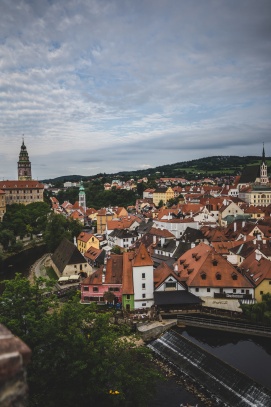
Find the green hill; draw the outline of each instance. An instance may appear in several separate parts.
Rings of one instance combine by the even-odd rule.
[[[48,183],[62,183],[68,181],[75,182],[80,180],[84,181],[101,177],[106,179],[119,178],[127,179],[131,178],[154,177],[177,177],[190,178],[196,175],[205,176],[219,176],[217,177],[232,175],[236,175],[240,174],[245,166],[250,165],[260,164],[261,160],[260,156],[214,156],[192,160],[159,166],[142,170],[130,171],[122,171],[115,173],[100,173],[93,176],[68,175],[50,179],[46,179],[41,182]],[[268,168],[271,168],[271,157],[266,157]]]

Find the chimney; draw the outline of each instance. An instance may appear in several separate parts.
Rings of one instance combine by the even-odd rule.
[[[153,235],[153,244],[156,244],[156,235]]]
[[[193,242],[191,242],[191,249],[195,247],[195,243]]]
[[[163,247],[165,243],[165,237],[161,237],[160,243],[161,241],[161,247]]]
[[[243,219],[242,224],[243,229],[245,227],[245,223],[246,223]]]
[[[234,223],[234,232],[238,231],[237,230],[237,225],[235,221]]]

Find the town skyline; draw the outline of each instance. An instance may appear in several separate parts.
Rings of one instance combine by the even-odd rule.
[[[76,174],[84,176],[106,173],[153,168],[157,166],[217,155],[260,156],[263,142],[265,146],[266,155],[270,157],[271,145],[270,131],[271,3],[266,0],[215,1],[209,0],[205,2],[164,0],[148,1],[81,0],[77,2],[60,0],[33,2],[25,0],[10,2],[3,0],[1,4],[0,53],[1,74],[0,103],[1,179],[16,179],[16,164],[23,136],[32,163],[33,179],[44,179]]]

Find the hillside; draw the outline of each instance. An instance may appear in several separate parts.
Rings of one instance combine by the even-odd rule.
[[[84,181],[97,178],[98,177],[111,178],[141,178],[145,176],[150,177],[155,177],[159,176],[168,177],[188,177],[197,174],[204,176],[238,175],[245,166],[258,164],[262,161],[260,156],[212,156],[198,159],[159,166],[142,170],[130,171],[122,171],[110,174],[102,173],[90,176],[72,175],[63,176],[52,179],[45,179],[41,182],[48,183],[62,183],[68,181],[75,182],[80,180]],[[269,169],[271,168],[271,157],[266,157],[267,164]]]

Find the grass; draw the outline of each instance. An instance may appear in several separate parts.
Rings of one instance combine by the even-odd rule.
[[[57,275],[52,267],[46,267],[46,272],[49,278],[53,280],[58,280],[58,276]]]

